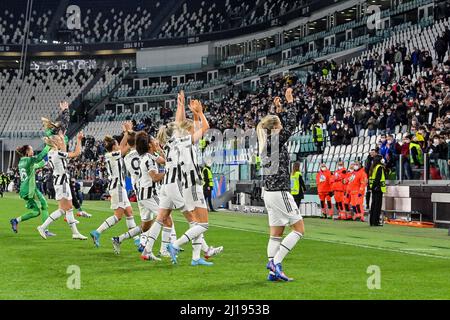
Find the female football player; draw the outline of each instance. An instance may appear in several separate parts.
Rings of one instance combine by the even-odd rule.
[[[287,88],[285,95],[287,102],[287,110],[284,112],[279,98],[275,98],[274,102],[277,115],[268,115],[261,120],[257,126],[257,132],[259,147],[259,152],[262,156],[264,187],[264,202],[268,213],[270,232],[270,236],[267,249],[268,257],[269,261],[266,267],[269,271],[268,280],[273,281],[281,280],[286,281],[292,281],[293,279],[286,276],[282,269],[282,261],[304,235],[304,226],[303,219],[299,211],[296,203],[290,192],[290,177],[289,170],[290,156],[286,144],[288,140],[295,130],[297,123],[297,107],[293,103],[292,88]],[[286,226],[290,226],[293,230],[283,239],[282,237]],[[273,140],[278,142],[278,146],[273,146]]]
[[[123,126],[123,136],[120,144],[112,136],[106,136],[104,140],[105,146],[107,153],[105,156],[106,160],[106,166],[109,179],[109,191],[111,198],[111,209],[114,210],[114,214],[106,219],[97,229],[90,232],[92,238],[96,247],[100,245],[99,241],[101,233],[118,223],[125,214],[127,226],[129,230],[136,227],[132,210],[125,187],[125,167],[123,157],[128,151],[127,141],[128,137],[128,132],[132,130],[132,126],[131,122],[126,122]]]
[[[79,233],[76,225],[77,223],[74,217],[72,201],[72,195],[70,187],[70,177],[67,166],[68,159],[78,157],[81,152],[81,143],[83,138],[83,134],[81,131],[77,136],[77,144],[74,152],[66,152],[66,145],[64,135],[65,134],[53,135],[51,139],[51,149],[48,155],[48,162],[53,172],[53,179],[56,197],[56,201],[58,202],[58,209],[51,214],[42,225],[36,228],[43,239],[47,239],[45,231],[50,224],[58,219],[62,216],[65,215],[67,222],[71,228],[72,232],[72,238],[78,240],[85,240],[88,238]]]
[[[204,249],[206,258],[220,253],[224,247],[215,248],[207,246],[202,234],[207,230],[207,211],[202,190],[200,173],[196,164],[195,151],[193,144],[199,139],[209,127],[203,114],[200,102],[192,100],[191,104],[195,119],[200,118],[205,126],[194,132],[194,122],[186,119],[184,107],[184,97],[179,94],[176,122],[163,126],[158,133],[158,140],[164,147],[166,162],[166,177],[161,190],[161,197],[160,210],[156,220],[149,232],[149,240],[142,256],[143,260],[148,260],[147,255],[151,252],[153,244],[161,229],[164,218],[169,216],[173,208],[179,208],[190,223],[191,227],[180,239],[168,244],[168,249],[173,262],[177,263],[176,256],[182,245],[192,240],[193,250],[193,258],[191,264],[195,266],[200,265],[212,265],[200,257],[200,251]],[[194,135],[186,135],[186,131],[181,134],[177,122]]]
[[[138,196],[138,202],[140,210],[141,220],[141,225],[129,230],[128,232],[118,237],[112,238],[114,249],[116,253],[120,253],[120,245],[123,240],[136,236],[144,232],[148,231],[155,217],[158,212],[159,200],[157,192],[157,183],[163,179],[165,173],[159,173],[157,165],[157,161],[162,163],[162,160],[154,156],[155,148],[155,144],[150,138],[146,132],[138,132],[135,136],[135,141],[136,151],[139,156],[139,175],[138,180],[136,183],[136,192]],[[156,256],[151,256],[152,260],[159,260]],[[169,235],[171,230],[170,228]]]
[[[45,164],[44,158],[46,157],[51,147],[48,144],[39,154],[35,156],[32,146],[28,145],[25,145],[16,149],[17,154],[20,159],[18,164],[20,180],[20,186],[19,195],[26,203],[26,208],[31,211],[19,217],[10,220],[12,231],[18,234],[18,227],[19,223],[41,215],[42,222],[45,222],[48,217],[48,205],[45,198],[36,186],[35,173],[37,169],[42,168]],[[47,236],[51,235],[46,230]],[[47,143],[49,138],[44,139]]]

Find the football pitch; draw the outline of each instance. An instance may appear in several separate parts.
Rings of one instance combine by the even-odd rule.
[[[0,285],[0,299],[193,299],[284,299],[450,299],[450,238],[445,230],[416,228],[386,225],[380,228],[370,228],[366,223],[347,221],[326,221],[314,218],[305,218],[306,236],[288,256],[283,263],[286,273],[296,281],[288,283],[266,281],[266,248],[268,236],[267,216],[225,212],[210,214],[210,228],[206,235],[207,243],[214,246],[223,245],[225,250],[221,255],[213,258],[214,265],[210,267],[190,267],[191,245],[185,245],[186,252],[180,253],[178,265],[172,265],[169,258],[159,262],[144,262],[139,259],[139,255],[132,241],[124,242],[120,255],[114,255],[110,238],[127,230],[124,220],[101,236],[101,248],[94,248],[92,240],[82,241],[72,240],[70,230],[62,218],[49,228],[58,235],[43,241],[35,229],[41,222],[40,217],[19,224],[19,234],[14,234],[10,228],[9,220],[25,212],[24,203],[17,195],[11,193],[0,199],[0,255],[2,278]],[[79,230],[86,236],[111,214],[108,202],[92,202],[84,203],[83,208],[94,216],[90,219],[80,218]],[[70,276],[70,266],[79,267],[81,289],[71,289],[67,285]],[[175,212],[174,218],[178,235],[185,231],[187,224],[180,213]],[[55,201],[49,201],[51,213],[56,207]],[[139,221],[137,207],[134,203],[136,222]],[[159,240],[155,248],[159,250]]]

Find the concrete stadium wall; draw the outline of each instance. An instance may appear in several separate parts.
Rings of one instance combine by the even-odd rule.
[[[179,65],[202,64],[202,57],[208,56],[212,52],[210,43],[203,43],[196,45],[191,45],[172,47],[164,47],[144,49],[136,52],[136,64],[137,68],[146,68],[166,66],[169,67]]]

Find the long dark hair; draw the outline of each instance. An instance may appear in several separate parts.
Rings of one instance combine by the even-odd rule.
[[[23,146],[16,148],[16,152],[19,157],[20,158],[25,157],[28,150],[29,150],[30,146],[31,145],[23,145]]]
[[[108,152],[112,152],[113,147],[117,142],[117,140],[113,138],[114,137],[107,135],[104,139],[105,148]]]
[[[136,146],[136,150],[140,156],[141,156],[149,152],[150,148],[149,144],[150,140],[149,136],[146,132],[142,131],[136,134],[135,142]]]

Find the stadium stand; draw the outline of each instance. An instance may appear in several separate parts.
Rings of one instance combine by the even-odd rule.
[[[27,5],[27,2],[23,0],[19,0],[11,2],[0,1],[0,42],[3,44],[21,44],[24,37],[25,18]],[[48,0],[44,1],[35,1],[35,4],[32,9],[30,23],[30,37],[32,43],[38,43],[47,39],[46,35],[54,13],[55,12],[59,2],[58,0]]]
[[[88,70],[82,70],[75,72],[68,70],[63,71],[59,70],[36,71],[32,72],[25,76],[23,81],[21,81],[18,71],[11,71],[3,70],[0,74],[0,114],[1,124],[0,131],[2,137],[20,138],[25,137],[34,137],[42,134],[42,126],[41,117],[55,118],[58,113],[58,104],[62,101],[67,101],[70,105],[94,77],[94,71]]]
[[[104,74],[102,76],[94,85],[86,96],[86,99],[93,101],[97,101],[108,95],[112,88],[116,87],[118,83],[120,83],[125,74],[127,70],[126,68],[121,68],[117,67],[115,68],[111,67],[107,67]]]
[[[82,24],[80,30],[71,30],[71,42],[78,43],[112,42],[117,41],[122,41],[141,40],[145,32],[149,30],[153,19],[160,8],[162,2],[156,1],[147,1],[135,0],[127,2],[117,0],[109,1],[91,1],[80,0],[76,1],[72,1],[71,4],[78,5],[81,9]],[[69,14],[59,18],[59,31],[68,31],[66,23]]]
[[[162,27],[158,37],[163,38],[187,36],[191,36],[197,34],[207,33],[240,27],[260,23],[278,17],[298,8],[306,3],[306,1],[298,1],[272,0],[266,1],[258,0],[254,2],[250,1],[245,1],[229,0],[223,1],[205,0],[192,3],[185,2],[180,10],[171,16],[169,20]]]

